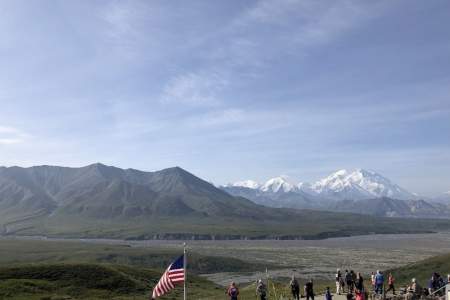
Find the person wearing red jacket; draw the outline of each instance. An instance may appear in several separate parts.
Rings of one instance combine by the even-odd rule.
[[[388,289],[386,291],[387,294],[391,289],[393,291],[393,295],[396,295],[395,291],[394,282],[395,284],[395,279],[392,274],[393,273],[389,273],[388,280]]]

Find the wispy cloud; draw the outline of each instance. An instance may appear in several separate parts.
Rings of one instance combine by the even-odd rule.
[[[246,10],[233,21],[228,29],[230,39],[228,43],[231,56],[230,61],[238,60],[242,62],[241,57],[246,58],[248,65],[263,66],[265,60],[274,55],[293,54],[300,55],[308,51],[312,47],[332,42],[351,30],[359,29],[362,25],[386,12],[390,4],[386,2],[366,2],[356,1],[324,2],[309,0],[258,0],[255,5]],[[267,34],[270,34],[271,43],[267,43]],[[223,51],[222,47],[219,51]]]
[[[219,94],[228,85],[228,81],[219,74],[220,73],[215,72],[204,74],[192,72],[173,77],[164,87],[160,101],[165,104],[187,104],[197,106],[213,106],[219,104],[221,101]]]
[[[131,59],[141,56],[143,49],[143,45],[147,39],[150,30],[156,30],[153,28],[146,28],[145,22],[149,19],[154,16],[153,12],[149,9],[148,3],[139,1],[110,1],[107,5],[100,8],[98,15],[101,21],[102,19],[106,25],[103,33],[106,38],[107,43],[116,54],[126,59]]]
[[[29,136],[29,135],[22,131],[16,128],[7,126],[0,126],[0,145],[9,145],[23,143]]]

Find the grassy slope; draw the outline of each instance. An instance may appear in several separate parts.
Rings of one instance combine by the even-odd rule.
[[[437,256],[402,267],[396,269],[390,270],[397,279],[397,283],[401,285],[405,285],[410,282],[412,278],[416,278],[422,286],[426,286],[429,279],[430,279],[433,272],[437,272],[445,277],[448,274],[450,274],[450,252],[449,254]]]
[[[72,297],[69,299],[86,299],[139,300],[148,299],[149,294],[161,275],[162,270],[146,269],[116,265],[78,264],[39,264],[35,265],[24,265],[17,267],[6,267],[0,268],[0,298],[20,300],[25,299],[34,300],[67,299],[64,297]],[[189,275],[188,280],[188,298],[198,300],[205,299],[225,299],[225,289],[194,275]],[[287,284],[289,280],[287,279],[282,282],[270,282],[269,295],[288,296],[290,292]],[[255,284],[240,287],[241,294],[240,300],[255,299]],[[182,290],[179,286],[177,289],[161,299],[181,299]],[[322,294],[328,282],[316,282],[316,295]]]
[[[30,265],[15,267],[0,268],[0,298],[5,299],[62,299],[67,296],[72,299],[148,299],[149,293],[160,278],[162,270],[144,269],[113,265],[109,266],[92,264],[44,264],[40,265]],[[192,275],[188,279],[190,299],[213,299],[222,294],[223,289],[202,278]],[[160,299],[178,299],[181,292],[179,288],[166,297]]]

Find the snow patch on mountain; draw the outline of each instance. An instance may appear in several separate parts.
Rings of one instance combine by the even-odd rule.
[[[259,183],[253,180],[243,180],[245,181],[241,181],[233,183],[227,184],[226,187],[242,187],[252,189],[259,189],[260,185]]]
[[[261,186],[260,190],[264,192],[268,192],[277,193],[280,191],[285,192],[292,192],[296,190],[296,183],[295,183],[287,176],[282,176],[272,178],[270,179]]]

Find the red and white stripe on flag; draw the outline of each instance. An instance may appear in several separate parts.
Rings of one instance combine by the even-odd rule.
[[[174,263],[172,263],[169,267],[164,273],[156,286],[154,287],[152,295],[152,299],[155,299],[167,293],[171,290],[174,289],[175,285],[184,282],[185,278],[184,261],[184,256],[179,257]]]

